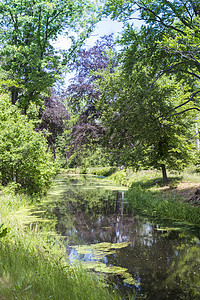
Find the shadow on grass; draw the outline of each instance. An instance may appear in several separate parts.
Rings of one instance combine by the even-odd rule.
[[[141,187],[141,188],[146,189],[148,189],[156,186],[161,187],[167,186],[172,187],[170,188],[176,187],[177,184],[182,180],[182,176],[176,176],[172,177],[168,177],[168,181],[167,185],[163,182],[163,178],[162,177],[152,178],[153,179],[148,179],[145,181],[137,181],[132,183],[132,187],[142,186]]]

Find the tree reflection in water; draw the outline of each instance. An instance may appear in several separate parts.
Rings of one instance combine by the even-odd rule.
[[[79,179],[66,176],[57,180],[49,195],[50,203],[48,209],[53,211],[57,219],[56,230],[65,237],[69,246],[78,245],[87,245],[106,242],[109,243],[115,243],[130,242],[129,246],[116,250],[114,254],[107,255],[103,261],[109,266],[118,266],[126,269],[140,285],[135,285],[121,284],[120,278],[118,281],[117,286],[130,291],[135,290],[135,298],[138,299],[200,299],[200,248],[198,244],[200,235],[197,231],[193,233],[189,229],[173,228],[172,224],[167,224],[171,228],[162,228],[158,224],[136,215],[128,210],[126,203],[126,192],[108,185],[108,181],[92,178]],[[75,249],[68,247],[68,254],[75,254]],[[86,260],[88,256],[81,256]]]

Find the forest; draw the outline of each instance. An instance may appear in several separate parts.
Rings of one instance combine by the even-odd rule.
[[[57,162],[62,167],[73,167],[91,164],[131,167],[135,169],[146,168],[158,168],[162,170],[163,180],[167,183],[167,170],[180,170],[192,163],[198,165],[199,81],[199,8],[195,1],[176,1],[172,4],[168,1],[136,1],[130,4],[109,2],[96,7],[91,3],[78,3],[73,5],[65,1],[45,2],[19,1],[6,2],[1,2],[1,121],[1,185],[13,183],[31,193],[42,192],[52,176],[53,162]],[[100,37],[92,48],[84,48],[84,43],[98,21],[105,16],[124,22],[124,28],[120,37],[115,42],[113,35]],[[61,34],[69,40],[69,50],[56,50],[52,44]],[[67,87],[63,88],[62,81],[65,73],[71,71],[75,72]],[[140,29],[134,29],[134,20],[136,11],[144,22]]]
[[[0,194],[1,199],[0,228],[0,252],[4,258],[9,251],[14,263],[24,251],[24,256],[19,259],[26,262],[26,256],[31,254],[34,261],[55,274],[58,281],[67,276],[71,283],[77,285],[77,291],[81,290],[82,281],[76,282],[77,276],[85,279],[83,294],[75,294],[73,289],[65,291],[60,282],[53,288],[61,294],[54,292],[48,296],[54,299],[89,299],[105,299],[118,299],[118,294],[106,294],[103,283],[77,267],[77,271],[57,261],[57,256],[63,257],[63,245],[51,250],[52,244],[47,243],[41,247],[43,240],[36,235],[37,242],[33,246],[31,240],[32,232],[27,233],[26,243],[24,236],[26,230],[16,221],[10,222],[10,213],[44,200],[58,173],[89,174],[106,177],[116,183],[127,187],[128,199],[133,207],[152,216],[159,216],[188,222],[200,226],[199,196],[191,197],[198,188],[200,165],[199,131],[200,119],[200,3],[196,0],[131,0],[74,1],[68,0],[1,0],[0,5]],[[25,286],[17,281],[19,274],[11,275],[15,271],[0,267],[0,299],[48,299],[45,294],[36,293],[32,283]],[[93,33],[97,24],[107,18],[123,23],[123,29],[118,36],[111,34],[98,37],[93,46],[87,47],[87,40]],[[190,174],[195,178],[193,186],[187,182],[180,192],[181,177]],[[61,36],[67,43],[67,48],[59,48],[55,45]],[[172,192],[179,201],[168,204],[165,198],[170,196]],[[136,20],[140,20],[142,25],[138,28],[134,25]],[[179,195],[184,196],[187,203],[179,199]],[[142,174],[150,174],[148,181]],[[70,78],[66,84],[65,77],[70,74]],[[45,251],[49,252],[49,257],[45,258]],[[99,284],[98,292],[94,287]],[[177,213],[171,211],[174,206]],[[70,294],[64,297],[64,291]],[[165,197],[161,192],[166,190]],[[0,260],[0,265],[5,262]],[[29,261],[30,266],[34,263]]]

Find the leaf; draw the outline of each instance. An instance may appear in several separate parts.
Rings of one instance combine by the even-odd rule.
[[[32,284],[29,284],[25,289],[24,287],[24,291],[25,291],[29,290],[32,286]]]
[[[136,285],[137,286],[141,284],[136,280],[129,274],[127,273],[128,276],[122,281],[125,283],[131,285]],[[124,275],[123,277],[125,277]]]
[[[181,229],[179,228],[172,228],[168,227],[164,227],[162,228],[155,228],[155,230],[160,231],[178,231]]]
[[[0,238],[5,237],[6,236],[8,232],[10,232],[11,229],[8,227],[9,228],[4,228],[0,233]],[[1,225],[0,229],[2,227]],[[2,225],[3,225],[3,224],[2,223]]]
[[[131,242],[124,242],[120,243],[112,244],[111,248],[114,249],[119,249],[127,247],[130,243]]]

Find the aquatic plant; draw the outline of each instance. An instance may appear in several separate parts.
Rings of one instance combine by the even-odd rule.
[[[105,281],[93,273],[88,271],[78,264],[71,266],[68,262],[64,245],[60,241],[60,237],[54,232],[49,232],[40,228],[41,220],[36,216],[31,215],[31,209],[34,206],[27,205],[27,200],[25,196],[8,196],[0,196],[0,215],[1,223],[6,224],[0,228],[1,235],[7,235],[1,238],[0,249],[0,299],[13,300],[13,299],[38,300],[54,299],[77,300],[88,300],[119,299],[115,292],[110,292],[108,288],[105,288]],[[10,228],[10,232],[3,231],[3,228]]]
[[[139,282],[132,277],[127,271],[127,269],[119,266],[115,266],[107,265],[101,261],[106,257],[106,256],[111,255],[116,253],[116,251],[126,247],[130,244],[129,242],[115,243],[102,242],[102,243],[86,245],[82,245],[72,246],[71,247],[75,249],[80,257],[82,256],[80,255],[90,255],[90,259],[82,261],[82,265],[83,264],[85,268],[95,270],[95,272],[108,274],[115,275],[120,275],[123,279],[124,283],[126,283],[130,285],[134,285],[138,286]]]

